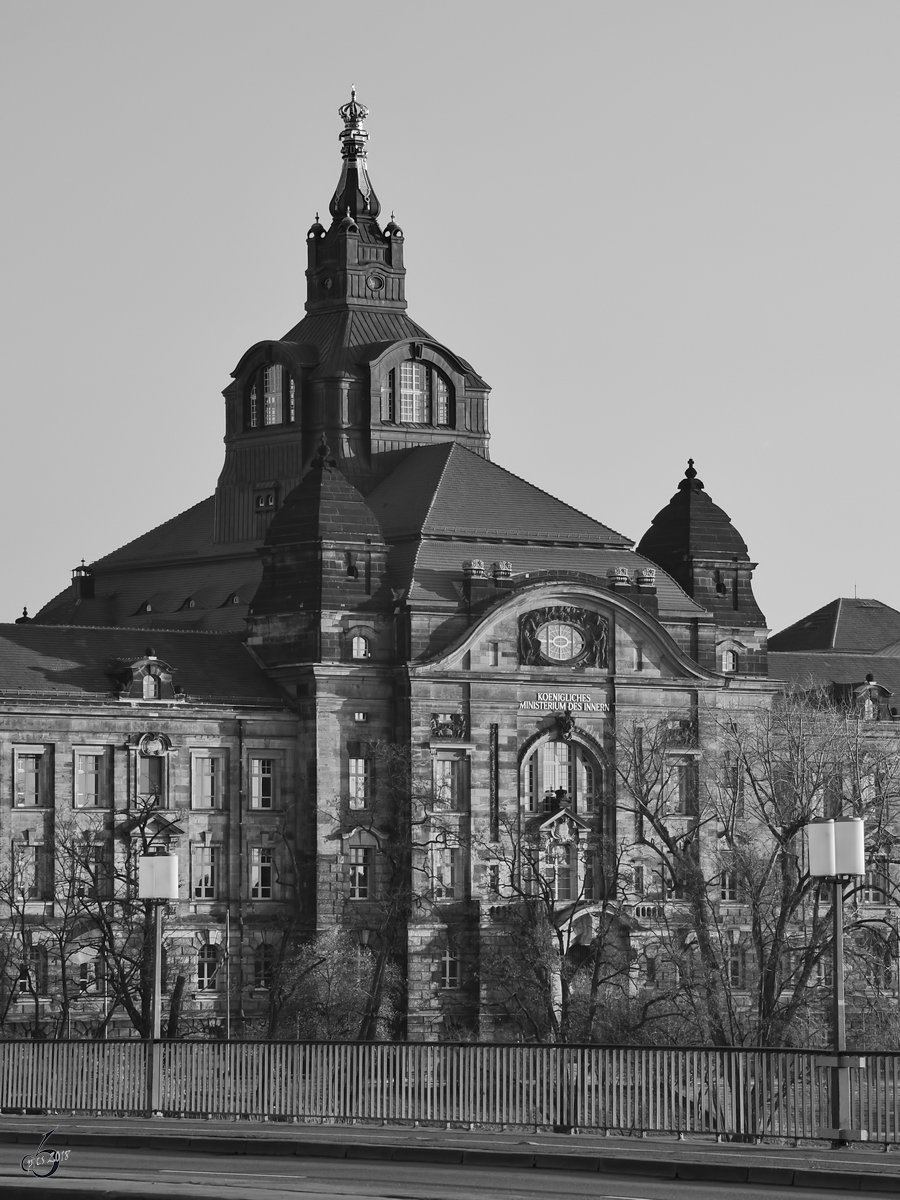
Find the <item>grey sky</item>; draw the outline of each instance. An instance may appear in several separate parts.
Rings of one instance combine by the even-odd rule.
[[[281,336],[303,313],[306,228],[327,206],[339,169],[337,109],[354,83],[370,111],[370,172],[383,207],[405,227],[410,315],[470,361],[492,386],[493,459],[637,540],[673,492],[691,454],[712,498],[729,512],[758,563],[756,595],[775,630],[840,594],[875,596],[900,608],[900,563],[885,535],[894,482],[895,404],[900,366],[897,239],[900,6],[893,0],[592,0],[562,0],[535,10],[505,0],[331,5],[293,2],[8,0],[0,6],[2,153],[0,326],[6,370],[0,482],[4,620],[37,607],[67,584],[73,564],[105,553],[211,493],[222,461],[222,389],[241,353],[258,339]]]

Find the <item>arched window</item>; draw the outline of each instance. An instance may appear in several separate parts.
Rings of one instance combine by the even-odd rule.
[[[722,653],[722,673],[735,673],[738,669],[738,657],[737,652],[732,649],[725,649]]]
[[[370,647],[368,638],[362,635],[356,635],[352,637],[351,648],[351,655],[353,659],[361,660],[370,658]]]
[[[276,363],[259,368],[250,379],[245,406],[245,426],[250,429],[292,423],[296,420],[296,381],[282,364]]]
[[[160,694],[160,682],[157,676],[148,672],[143,679],[143,699],[148,700],[158,699]]]
[[[595,756],[576,741],[540,741],[523,763],[521,781],[524,806],[530,812],[550,811],[561,803],[566,803],[572,811],[585,812],[596,811],[600,806],[603,794],[603,767]]]
[[[382,420],[393,423],[432,425],[442,427],[453,426],[452,386],[446,377],[435,367],[428,363],[408,359],[389,372],[382,389]]]

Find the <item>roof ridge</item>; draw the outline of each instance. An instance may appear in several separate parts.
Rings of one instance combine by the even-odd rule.
[[[835,617],[831,634],[830,645],[832,649],[836,648],[836,643],[842,610],[843,602],[843,598],[838,596],[837,605],[835,612]]]
[[[426,511],[417,534],[420,542],[424,540],[426,527],[435,504],[451,458],[454,450],[459,444],[455,442],[435,443],[438,449],[443,450],[448,447],[445,452],[444,463],[437,481],[432,491]],[[418,558],[418,548],[416,558]]]
[[[74,630],[82,632],[94,632],[141,633],[152,634],[167,633],[221,637],[242,638],[243,634],[234,631],[193,628],[189,629],[152,626],[98,625],[47,623],[30,620],[26,622],[0,622],[0,633],[6,628],[17,629],[64,630]]]
[[[551,500],[569,509],[585,519],[621,539],[628,544],[626,548],[633,549],[635,545],[635,541],[620,533],[591,515],[549,492],[493,460],[488,459],[492,466],[514,479]],[[467,447],[453,441],[452,447],[465,452],[476,458],[483,458]]]
[[[162,521],[157,525],[120,545],[88,564],[91,568],[102,563],[107,559],[155,533],[167,525],[192,512],[203,504],[215,501],[215,492],[174,515]]]

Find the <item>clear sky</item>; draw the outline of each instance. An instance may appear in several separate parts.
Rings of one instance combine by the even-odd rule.
[[[243,351],[259,339],[282,336],[303,314],[306,231],[317,210],[324,213],[339,174],[338,111],[353,83],[371,112],[369,168],[385,214],[394,209],[405,232],[410,316],[467,359],[492,386],[493,459],[636,540],[673,493],[690,454],[712,498],[729,513],[757,562],[756,595],[775,630],[839,595],[875,596],[900,609],[900,563],[889,528],[897,450],[900,164],[900,4],[895,0],[571,0],[529,7],[519,0],[315,4],[297,0],[4,0],[0,5],[0,149],[5,181],[0,197],[0,331],[5,369],[0,474],[3,621],[34,610],[67,584],[74,564],[99,557],[211,493],[222,461],[223,389]]]

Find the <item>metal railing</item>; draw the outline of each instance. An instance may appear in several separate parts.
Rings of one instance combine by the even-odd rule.
[[[129,1041],[0,1041],[0,1110],[262,1117],[310,1121],[459,1124],[504,1127],[565,1128],[623,1133],[710,1134],[728,1138],[816,1139],[829,1124],[831,1072],[819,1051],[422,1043],[147,1042]],[[867,1054],[865,1068],[852,1072],[853,1125],[878,1142],[900,1141],[900,1054]]]

